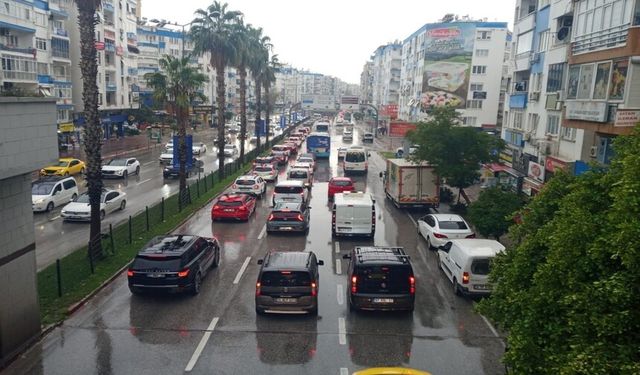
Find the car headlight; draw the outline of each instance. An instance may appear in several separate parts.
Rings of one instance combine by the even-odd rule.
[[[118,169],[117,174],[122,175],[124,171],[125,170],[119,170]]]
[[[40,204],[44,203],[45,199],[43,198],[39,199],[38,199],[33,202],[36,204]]]

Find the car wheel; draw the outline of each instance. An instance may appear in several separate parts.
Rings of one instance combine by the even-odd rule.
[[[53,202],[49,202],[47,206],[46,207],[46,211],[49,212],[55,207],[54,203]]]
[[[453,278],[453,291],[456,296],[461,296],[462,294],[462,293],[458,284],[456,278]]]
[[[212,268],[217,268],[219,266],[220,260],[220,251],[219,248],[216,252],[214,260],[212,264]]]
[[[74,193],[71,198],[71,201],[73,201],[77,198],[77,194]]]
[[[138,177],[140,173],[140,168],[141,167],[137,166],[135,172],[135,173]]]
[[[100,220],[103,220],[106,214],[104,210],[100,211]]]
[[[123,179],[127,179],[128,177],[128,171],[124,171],[123,174]]]
[[[198,272],[195,277],[191,291],[192,296],[193,295],[196,295],[200,293],[200,291],[202,279],[200,272]]]
[[[124,210],[126,207],[126,200],[123,200],[120,205],[120,210]]]

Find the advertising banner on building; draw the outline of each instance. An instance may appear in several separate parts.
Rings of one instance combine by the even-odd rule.
[[[424,63],[421,102],[421,112],[426,112],[431,107],[448,105],[457,108],[464,108],[468,94],[469,78],[476,27],[474,23],[454,23],[427,24],[425,43],[425,59]]]
[[[393,120],[397,119],[398,113],[398,105],[396,104],[390,104],[386,105],[381,105],[380,114],[380,116],[388,117]]]
[[[389,125],[389,136],[392,137],[404,138],[409,130],[415,130],[417,126],[415,123],[404,122],[400,121],[392,121]]]
[[[545,170],[544,166],[540,164],[533,161],[529,161],[527,176],[529,178],[539,183],[544,183],[544,180]]]

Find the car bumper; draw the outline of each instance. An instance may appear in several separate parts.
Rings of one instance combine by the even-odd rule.
[[[392,311],[403,311],[412,310],[414,307],[415,297],[406,295],[375,295],[358,294],[354,295],[350,295],[350,303],[353,308],[361,310]],[[383,300],[385,299],[390,299],[394,302],[376,302],[376,300]]]
[[[475,289],[469,286],[460,285],[460,289],[463,295],[466,296],[470,297],[477,296],[488,296],[492,293],[491,289]]]
[[[298,222],[297,223],[289,222],[267,222],[266,228],[267,232],[302,232],[306,231],[308,227],[306,223],[302,223]]]
[[[105,178],[122,178],[124,177],[124,173],[120,174],[116,173],[107,173],[104,171],[102,171],[102,177]]]
[[[216,212],[211,215],[211,219],[214,220],[248,220],[249,218],[249,213],[243,214],[239,214],[235,212]]]
[[[256,296],[255,303],[256,309],[263,310],[267,312],[272,312],[276,313],[280,312],[284,313],[291,312],[310,312],[316,310],[318,305],[317,299],[310,296],[297,297],[295,303],[277,303],[274,297],[268,296]]]
[[[61,215],[60,215],[64,221],[83,221],[87,222],[91,220],[91,218],[90,214],[88,215],[79,215],[75,214],[61,213]]]
[[[36,212],[45,211],[46,209],[46,207],[49,202],[45,202],[41,203],[32,203],[32,211]]]
[[[245,189],[230,189],[230,192],[233,194],[248,194],[256,196],[261,194],[261,191],[258,190],[258,191],[251,189],[243,190]]]

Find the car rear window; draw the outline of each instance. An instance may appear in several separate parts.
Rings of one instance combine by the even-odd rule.
[[[242,202],[238,201],[221,201],[217,203],[218,205],[228,207],[238,207],[242,205]]]
[[[458,230],[463,230],[468,229],[467,225],[462,221],[439,221],[439,226],[441,229]]]
[[[255,167],[255,171],[262,172],[270,172],[274,169],[271,167]]]
[[[363,293],[387,293],[391,294],[396,293],[409,293],[409,279],[412,275],[411,268],[404,266],[368,265],[356,267],[355,274],[357,277],[357,284],[358,292]]]
[[[161,271],[159,270],[165,271],[176,272],[181,270],[181,257],[169,257],[163,256],[159,257],[137,256],[134,261],[131,267],[132,269],[140,271]]]
[[[251,180],[244,179],[240,180],[236,180],[236,184],[239,185],[252,185],[256,183],[254,180]]]
[[[300,186],[276,186],[274,190],[275,193],[284,194],[297,194],[302,193],[304,188]]]
[[[471,265],[470,269],[473,274],[480,275],[488,275],[490,271],[490,259],[485,258],[483,259],[474,259]]]
[[[308,177],[308,173],[305,171],[290,171],[289,174],[289,178],[296,179],[305,179]]]
[[[350,162],[364,162],[365,160],[365,154],[362,152],[347,152],[345,159],[345,161]]]
[[[308,272],[296,271],[264,271],[260,281],[262,286],[281,287],[310,286],[311,284],[311,278]]]
[[[336,180],[331,182],[331,184],[335,186],[352,186],[352,182],[351,181],[340,180]]]
[[[275,151],[284,151],[288,150],[288,147],[284,146],[273,146],[272,150]]]

